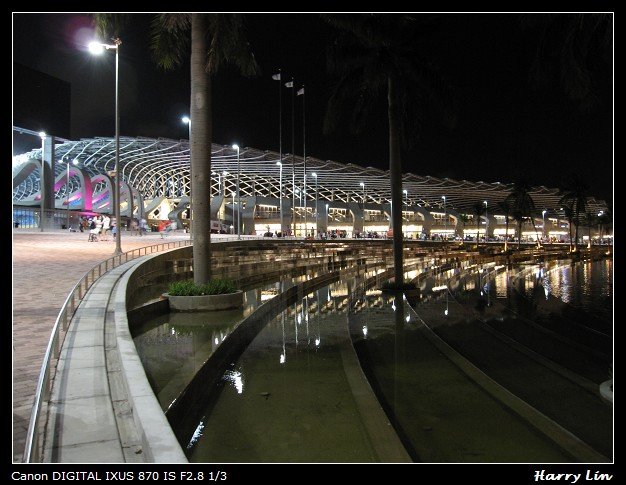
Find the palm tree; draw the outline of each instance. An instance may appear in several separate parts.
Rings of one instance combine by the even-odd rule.
[[[238,14],[207,14],[203,13],[169,14],[164,13],[155,15],[152,24],[152,38],[151,48],[156,64],[165,69],[173,69],[181,65],[186,58],[190,58],[191,76],[191,128],[190,143],[191,147],[192,203],[194,214],[194,238],[193,251],[195,284],[206,284],[211,278],[210,215],[210,190],[212,127],[211,77],[219,68],[228,63],[235,65],[244,76],[253,75],[259,70],[243,31],[243,17]],[[108,14],[97,13],[94,18],[99,33],[104,36],[108,29],[116,33],[131,17],[126,14]]]
[[[508,234],[509,220],[511,213],[511,208],[509,200],[505,199],[504,201],[498,202],[497,207],[504,213],[505,217],[505,238],[504,251],[506,252],[508,248]]]
[[[403,253],[402,208],[402,171],[401,150],[415,134],[420,115],[424,113],[423,107],[434,107],[451,126],[454,122],[448,103],[450,99],[445,85],[431,66],[422,59],[420,49],[422,37],[431,29],[432,23],[406,15],[353,14],[349,15],[323,15],[324,20],[336,29],[337,37],[328,49],[328,69],[339,77],[334,87],[328,105],[324,128],[326,133],[334,130],[345,113],[351,113],[350,126],[357,134],[363,126],[364,120],[371,111],[375,95],[386,94],[389,137],[389,154],[395,286],[400,289],[403,284]]]
[[[538,85],[546,84],[550,78],[558,80],[566,94],[572,99],[578,102],[581,110],[591,111],[607,100],[602,98],[610,95],[609,87],[600,83],[601,79],[612,64],[613,32],[613,13],[566,13],[552,14],[526,14],[521,16],[521,26],[538,32],[537,39],[537,51],[532,69],[532,76]]]
[[[238,14],[207,14],[203,13],[183,14],[162,13],[155,16],[152,25],[152,41],[151,48],[156,64],[165,69],[173,69],[181,65],[190,54],[191,82],[190,105],[191,131],[190,140],[191,148],[192,198],[194,234],[193,254],[194,266],[194,283],[205,284],[211,279],[210,214],[210,184],[211,176],[212,114],[211,77],[224,65],[228,63],[233,64],[243,75],[250,76],[258,72],[258,67],[243,31],[243,17]]]
[[[568,205],[564,204],[562,209],[568,221],[568,225],[570,252],[573,252],[572,240],[572,228],[574,217],[574,212],[572,208]]]
[[[479,235],[481,223],[481,217],[485,212],[485,207],[483,201],[476,201],[472,206],[473,213],[476,218],[477,232],[476,244],[478,249],[479,243]]]
[[[518,224],[518,249],[521,244],[522,225],[525,218],[530,217],[535,228],[535,224],[532,215],[535,209],[535,204],[530,194],[531,188],[529,180],[525,178],[519,178],[514,184],[511,193],[505,198],[511,209],[511,214]]]
[[[576,225],[575,238],[575,251],[578,251],[578,233],[582,215],[587,211],[589,195],[588,196],[589,186],[578,173],[574,173],[569,177],[569,182],[565,188],[561,190],[562,197],[559,202],[561,204],[565,207],[571,208],[573,215],[573,220]]]
[[[588,232],[588,248],[591,248],[592,243],[592,239],[591,232],[593,227],[600,224],[600,216],[594,212],[588,211],[584,214],[584,218],[587,226]]]

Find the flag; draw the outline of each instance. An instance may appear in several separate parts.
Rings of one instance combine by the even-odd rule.
[[[279,73],[272,75],[272,79],[275,80],[281,80],[281,74],[279,71]]]
[[[304,87],[301,88],[301,89],[297,91],[297,95],[304,95]]]
[[[293,88],[293,81],[292,81],[285,83],[285,87],[289,88]]]

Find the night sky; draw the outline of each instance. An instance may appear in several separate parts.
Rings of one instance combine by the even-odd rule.
[[[568,97],[556,76],[539,86],[531,78],[531,66],[536,53],[537,31],[521,28],[518,14],[442,14],[438,29],[424,44],[425,53],[449,84],[457,106],[457,125],[451,130],[434,121],[426,121],[415,146],[403,156],[403,172],[488,182],[512,182],[521,174],[529,176],[534,184],[558,188],[572,171],[580,173],[590,185],[592,195],[608,201],[613,201],[613,128],[612,65],[595,59],[594,79],[601,104],[590,112],[580,109],[578,102]],[[214,123],[214,142],[278,151],[278,83],[270,78],[282,67],[283,83],[294,77],[296,89],[306,85],[306,156],[388,169],[388,142],[385,98],[374,100],[375,112],[361,135],[354,135],[345,130],[325,136],[321,127],[333,79],[326,71],[326,46],[334,32],[315,14],[252,14],[247,17],[247,34],[262,74],[256,78],[243,78],[229,67],[218,72],[213,81]],[[114,53],[94,58],[84,48],[89,39],[90,17],[86,14],[22,14],[13,15],[13,61],[72,83],[72,110],[71,139],[114,135]],[[136,14],[121,35],[120,72],[121,135],[187,139],[187,127],[179,120],[189,112],[189,63],[169,73],[158,69],[149,56],[149,15]],[[291,119],[291,90],[283,88],[283,154],[292,152]],[[302,156],[302,97],[296,97],[295,152]],[[20,138],[13,151],[25,149]],[[35,131],[45,126],[28,126]],[[35,138],[32,147],[41,143]]]

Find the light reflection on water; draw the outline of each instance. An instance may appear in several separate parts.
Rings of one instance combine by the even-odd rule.
[[[359,314],[363,321],[351,330],[363,342],[380,339],[382,335],[395,332],[396,321],[391,317],[397,309],[395,301],[377,290],[371,290],[360,298],[350,300],[348,296],[357,283],[353,279],[317,291],[296,302],[267,325],[224,377],[224,384],[217,402],[202,419],[189,445],[193,450],[191,461],[202,462],[369,461],[373,459],[349,386],[342,371],[341,350],[348,342],[343,334],[347,316]],[[265,293],[247,292],[245,310],[230,316],[219,315],[218,321],[208,321],[204,315],[196,325],[168,320],[138,336],[143,361],[150,368],[149,377],[165,409],[186,383],[246,314],[277,290],[271,285]],[[572,291],[574,282],[593,287],[594,277],[610,281],[607,295],[612,295],[612,264],[604,272],[588,267],[580,277],[570,266],[554,269],[535,267],[523,280],[522,291],[530,296],[539,288],[544,299],[552,292],[563,299],[583,295],[603,295],[603,289]],[[487,271],[462,277],[456,269],[427,279],[423,282],[424,300],[445,298],[445,311],[438,307],[437,313],[451,320],[460,318],[458,309],[448,305],[448,290],[437,297],[427,294],[431,288],[446,285],[451,291],[481,289],[486,298],[506,299],[512,271],[497,272],[492,267]],[[501,455],[483,448],[488,441],[497,448],[496,425],[493,436],[474,441],[460,433],[460,441],[467,440],[466,455],[450,455],[450,450],[434,449],[432,456],[456,458],[447,461],[483,461],[492,455],[515,462],[519,448],[508,443]],[[455,375],[455,383],[472,397],[467,402],[456,395],[461,405],[477,404],[477,409],[459,414],[459,425],[472,429],[468,416],[475,420],[477,430],[484,425],[486,406],[462,378]],[[529,456],[530,461],[563,460],[542,441]],[[450,369],[419,367],[426,363],[415,363],[409,372],[436,372],[450,380]],[[402,319],[408,330],[418,326],[406,304],[402,306]],[[515,421],[516,439],[522,436],[527,440],[525,425]],[[430,424],[424,424],[418,439],[428,439]],[[451,421],[440,429],[454,434]],[[384,359],[394,358],[391,351]],[[424,355],[429,354],[420,342]],[[411,392],[406,398],[413,401]]]
[[[150,319],[133,328],[134,342],[151,386],[161,405],[165,411],[182,391],[208,358],[222,343],[233,329],[259,305],[277,294],[280,286],[279,282],[244,292],[244,304],[241,309],[215,312],[200,312],[182,313],[174,312]]]
[[[613,262],[611,258],[600,261],[586,261],[573,264],[565,263],[552,264],[540,269],[533,275],[529,274],[525,277],[526,295],[532,296],[534,287],[541,285],[546,293],[546,298],[549,294],[574,307],[597,316],[607,321],[612,320],[613,308]]]
[[[299,299],[267,324],[233,365],[232,369],[239,371],[243,382],[243,392],[239,393],[233,385],[219,386],[201,418],[203,429],[194,435],[188,445],[190,462],[368,462],[376,460],[363,426],[351,388],[343,369],[343,354],[351,345],[346,327],[345,312],[348,307],[349,282],[342,282],[317,290]],[[232,376],[231,369],[225,375]]]

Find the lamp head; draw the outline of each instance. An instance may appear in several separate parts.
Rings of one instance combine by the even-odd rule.
[[[95,55],[99,55],[103,53],[104,51],[104,46],[101,42],[93,41],[88,44],[88,48],[90,52],[91,53]]]

